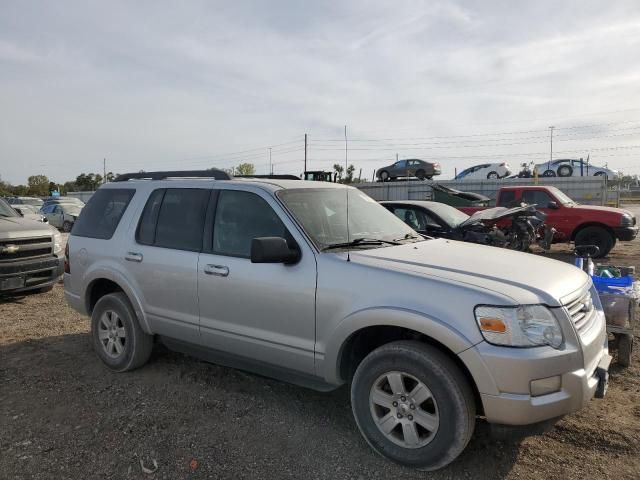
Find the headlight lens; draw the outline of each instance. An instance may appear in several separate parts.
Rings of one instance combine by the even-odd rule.
[[[559,323],[550,310],[542,305],[527,305],[516,307],[477,306],[475,310],[475,315],[481,332],[486,341],[493,344],[516,347],[530,347],[548,345],[557,349],[563,344],[563,336]]]
[[[622,215],[620,225],[623,226],[631,226],[634,224],[633,220],[634,220],[632,215],[627,213],[626,213]]]
[[[53,236],[54,242],[54,253],[57,253],[62,251],[63,250],[62,243],[62,237],[60,233],[55,231]]]

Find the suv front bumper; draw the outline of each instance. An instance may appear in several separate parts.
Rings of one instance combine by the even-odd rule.
[[[594,397],[602,397],[606,391],[609,364],[611,360],[608,350],[608,344],[603,311],[597,311],[598,318],[594,322],[594,330],[588,333],[588,338],[579,340],[579,344],[569,344],[562,350],[555,350],[550,347],[528,348],[505,348],[482,342],[458,355],[468,368],[478,388],[485,416],[488,422],[506,425],[528,425],[563,416],[581,409]],[[557,383],[557,388],[550,388],[547,393],[534,392],[534,383],[547,380]]]
[[[59,280],[63,273],[64,269],[64,258],[60,257],[52,256],[50,257],[19,261],[14,261],[0,264],[0,293],[20,293],[32,290],[49,287]]]

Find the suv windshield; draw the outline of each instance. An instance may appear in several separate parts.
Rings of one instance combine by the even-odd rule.
[[[20,215],[13,209],[13,208],[9,206],[9,204],[2,199],[0,199],[0,217],[16,217]]]
[[[368,240],[354,245],[360,248],[377,248],[391,245],[387,243],[374,244],[371,240],[400,241],[407,239],[423,239],[417,233],[394,215],[368,196],[354,188],[342,189],[305,189],[282,190],[276,193],[278,197],[292,214],[317,246],[321,249],[359,239]],[[347,236],[347,191],[348,193],[348,207],[349,231]]]

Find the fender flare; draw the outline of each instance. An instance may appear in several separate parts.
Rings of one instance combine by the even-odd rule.
[[[150,334],[154,334],[150,327],[148,319],[143,309],[141,300],[132,287],[126,276],[117,270],[106,266],[101,266],[87,273],[83,282],[87,287],[83,294],[83,298],[86,311],[90,311],[89,305],[91,288],[95,282],[104,279],[109,280],[117,284],[127,296],[135,312],[140,323],[140,326],[145,333]]]
[[[353,334],[367,327],[382,326],[394,326],[404,328],[418,332],[440,343],[456,355],[472,347],[475,343],[450,325],[439,319],[412,310],[396,307],[373,307],[354,312],[341,321],[331,334],[326,346],[321,374],[327,382],[334,384],[344,383],[344,379],[340,378],[340,365],[345,346]]]

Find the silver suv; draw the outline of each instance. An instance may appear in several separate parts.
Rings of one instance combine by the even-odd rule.
[[[81,213],[70,236],[65,284],[66,298],[75,309],[91,316],[92,339],[97,355],[111,370],[124,371],[139,367],[148,361],[154,340],[214,362],[256,372],[324,391],[350,383],[353,413],[361,433],[375,451],[398,463],[426,470],[438,469],[455,459],[468,444],[478,415],[495,424],[520,425],[544,421],[581,409],[592,397],[605,395],[609,359],[603,311],[588,275],[571,265],[528,254],[447,240],[422,237],[369,197],[354,188],[330,183],[274,179],[234,179],[217,170],[200,174],[213,178],[182,178],[180,172],[125,175],[98,190]]]

